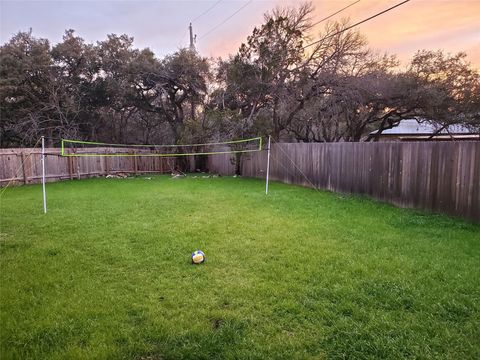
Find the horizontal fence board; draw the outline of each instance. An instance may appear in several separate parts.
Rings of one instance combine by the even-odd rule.
[[[467,218],[480,223],[480,141],[449,142],[429,141],[427,142],[385,142],[363,143],[276,143],[271,146],[271,155],[270,178],[281,182],[325,189],[333,191],[362,194],[403,207],[422,209]],[[267,151],[242,155],[242,175],[248,177],[265,178]],[[228,166],[233,160],[233,156],[209,156],[209,163],[219,174],[228,175],[232,172]],[[222,169],[228,169],[224,174]]]

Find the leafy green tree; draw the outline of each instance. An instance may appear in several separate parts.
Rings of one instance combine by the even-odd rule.
[[[121,35],[109,34],[107,39],[98,43],[95,50],[98,52],[99,70],[95,86],[98,90],[100,97],[99,105],[100,127],[98,130],[100,137],[106,140],[121,143],[125,143],[129,141],[129,130],[134,117],[137,114],[138,110],[134,103],[135,93],[134,74],[130,74],[130,67],[132,62],[138,54],[138,50],[133,48],[133,38],[126,35]]]
[[[52,60],[50,54],[50,45],[47,39],[35,39],[30,32],[20,32],[0,48],[0,101],[1,135],[0,146],[32,145],[40,133],[46,132],[52,134],[57,125],[53,120],[53,110],[50,103],[50,94],[49,87],[55,79],[52,70]]]
[[[207,59],[199,57],[196,52],[186,49],[182,49],[166,57],[158,63],[146,68],[139,72],[137,99],[142,110],[157,114],[160,119],[168,124],[173,143],[178,143],[182,141],[185,135],[185,127],[189,121],[195,121],[198,108],[202,106],[204,99],[207,94],[207,88],[210,77],[209,63]]]
[[[96,95],[94,89],[95,80],[99,70],[98,55],[93,45],[86,44],[82,38],[75,36],[74,30],[67,30],[63,37],[63,41],[52,48],[51,55],[54,63],[53,68],[55,75],[55,80],[50,86],[51,100],[51,105],[55,110],[56,116],[61,127],[60,136],[69,138],[94,137],[96,108],[92,99]]]

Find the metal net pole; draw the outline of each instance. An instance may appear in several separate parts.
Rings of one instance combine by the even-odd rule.
[[[45,215],[47,213],[46,194],[45,181],[46,183],[45,174],[45,141],[44,136],[41,137],[42,143],[42,158],[41,156],[42,162],[42,179],[43,199],[43,207]]]

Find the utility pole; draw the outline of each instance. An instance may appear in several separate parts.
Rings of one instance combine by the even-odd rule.
[[[195,51],[194,39],[193,32],[192,24],[191,22],[189,26],[190,42],[189,48],[191,51]],[[196,36],[195,37],[196,39]]]

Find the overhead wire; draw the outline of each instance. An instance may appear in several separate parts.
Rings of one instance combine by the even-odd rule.
[[[193,23],[205,15],[218,5],[222,0],[217,0],[217,1],[203,12],[190,21],[190,23]],[[181,38],[178,39],[177,44],[178,47],[182,47],[183,40],[184,40],[186,35],[187,35],[189,30],[187,29],[186,29]]]
[[[201,36],[199,37],[199,41],[200,40],[211,34],[213,32],[228,21],[232,18],[252,2],[254,0],[249,0],[248,2],[243,5],[239,8],[233,13],[221,22],[216,25],[209,30]]]
[[[316,22],[308,26],[307,29],[309,29],[327,20],[340,13],[354,5],[360,2],[362,0],[358,0],[346,6],[332,14],[328,16],[323,18]]]
[[[191,19],[192,24],[194,22],[200,18],[205,15],[209,12],[221,2],[223,0],[219,0],[215,2],[215,3],[202,13],[196,17],[192,20]]]
[[[236,11],[220,23],[215,26],[209,30],[199,38],[199,40],[204,38],[214,31],[229,20],[244,8],[252,2],[252,0],[250,0]],[[362,0],[357,0],[352,3],[340,9],[334,13],[310,25],[307,29],[309,29],[315,26],[324,21],[329,19],[347,9],[361,1]],[[219,0],[201,14],[192,20],[192,22],[197,20],[206,14],[223,0]]]
[[[357,26],[373,19],[400,6],[410,1],[411,0],[405,0],[393,6],[373,15],[365,19],[351,25],[335,33],[325,36],[325,37],[306,45],[301,49],[305,49],[323,41],[330,38],[340,34],[353,28]]]
[[[405,0],[401,2],[382,11],[371,16],[367,18],[357,22],[354,24],[340,30],[332,34],[327,35],[317,40],[302,47],[302,51],[312,46],[330,38],[336,36],[353,28],[359,25],[369,21],[404,4],[411,0]],[[336,13],[338,13],[349,7],[357,3],[355,2],[344,8],[337,11]],[[271,60],[281,59],[281,56],[277,55],[278,56],[271,56]],[[301,64],[298,68],[306,66],[306,64]],[[324,19],[320,19],[317,23],[324,21]],[[247,71],[255,71],[255,69],[250,69]],[[335,14],[332,14],[331,16],[327,17],[328,19]],[[311,28],[310,25],[307,29]]]

